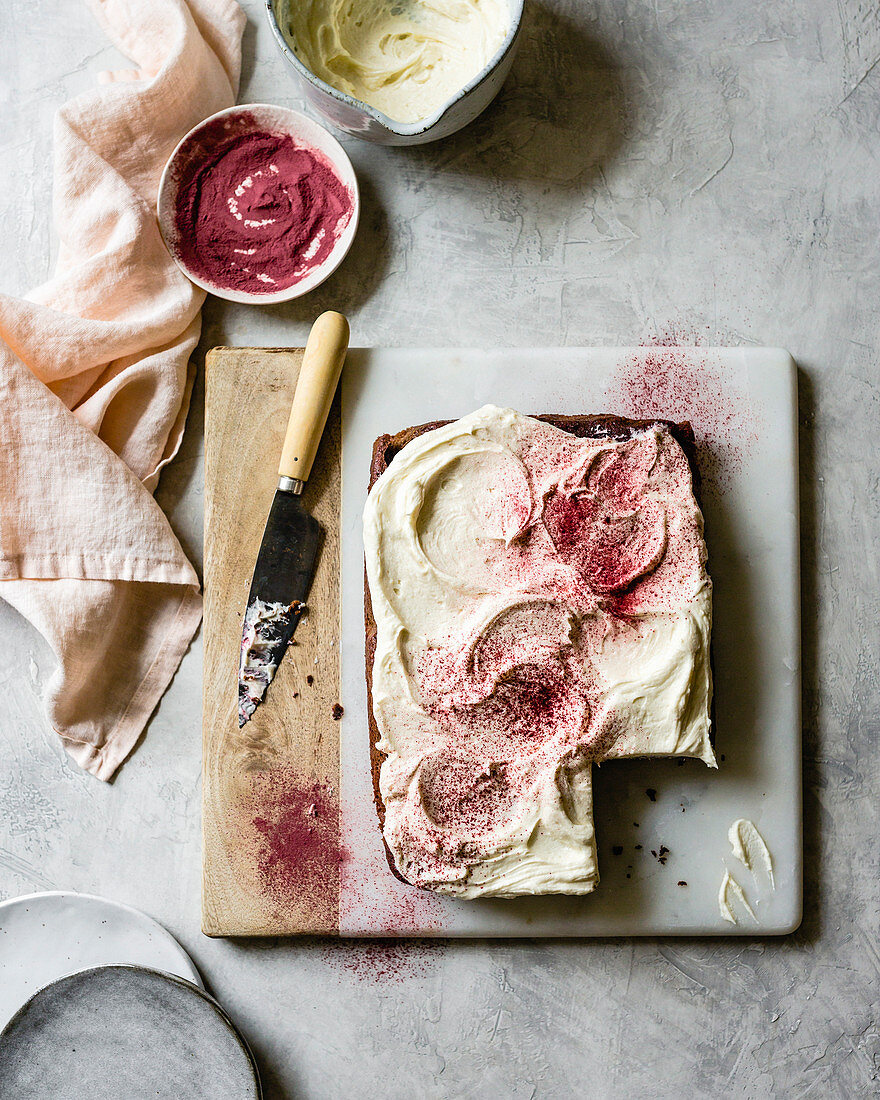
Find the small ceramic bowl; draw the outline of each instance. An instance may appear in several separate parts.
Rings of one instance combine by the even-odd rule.
[[[524,0],[508,0],[510,20],[508,32],[499,50],[486,66],[432,115],[412,123],[403,123],[393,120],[382,112],[334,88],[316,76],[296,56],[281,28],[288,23],[287,14],[292,0],[265,0],[270,26],[277,42],[300,84],[305,95],[316,111],[343,132],[381,145],[402,146],[422,144],[448,136],[470,123],[485,109],[498,93],[511,68],[520,34]]]
[[[220,298],[245,304],[271,304],[292,300],[309,292],[326,280],[341,263],[348,251],[356,233],[360,204],[357,182],[351,162],[339,142],[324,128],[301,112],[269,104],[245,104],[226,109],[204,120],[182,139],[167,162],[160,181],[157,208],[160,231],[172,258],[192,282]],[[264,293],[247,292],[210,282],[189,267],[181,254],[179,235],[175,220],[178,187],[182,169],[203,152],[205,131],[220,119],[228,120],[229,127],[239,124],[255,130],[291,135],[296,144],[317,152],[327,161],[349,192],[352,200],[352,212],[332,250],[322,261],[291,286]]]

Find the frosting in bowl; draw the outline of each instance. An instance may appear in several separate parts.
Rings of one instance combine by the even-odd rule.
[[[380,773],[385,840],[402,875],[413,884],[463,897],[590,892],[598,880],[592,817],[591,764],[616,755],[694,755],[715,766],[709,738],[711,583],[706,573],[702,515],[694,499],[688,458],[661,423],[623,438],[582,439],[512,410],[488,407],[416,438],[398,453],[372,488],[365,511],[365,543],[368,580],[377,633],[371,696],[384,759]]]
[[[284,33],[298,58],[315,75],[333,87],[373,107],[400,123],[418,122],[436,112],[488,64],[504,42],[511,21],[506,0],[302,0],[285,8]]]

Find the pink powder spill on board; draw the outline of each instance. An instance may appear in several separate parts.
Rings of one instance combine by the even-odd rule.
[[[703,491],[715,495],[728,486],[730,477],[741,470],[744,455],[756,437],[755,418],[747,396],[734,381],[724,378],[711,361],[710,353],[695,352],[695,349],[658,344],[640,350],[621,365],[607,395],[615,412],[637,418],[657,417],[679,422],[690,421],[695,433],[699,469],[704,481]]]
[[[442,901],[437,895],[401,882],[392,873],[385,857],[378,820],[374,810],[367,837],[354,838],[359,855],[355,856],[343,844],[341,874],[341,903],[343,924],[346,912],[368,917],[370,929],[390,935],[400,934],[404,936],[433,933],[442,930],[444,911]]]
[[[343,845],[341,853],[341,919],[345,922],[345,913],[357,907],[366,913],[372,926],[406,938],[383,937],[326,941],[322,949],[323,959],[339,976],[365,983],[401,984],[410,978],[422,978],[433,970],[442,957],[444,949],[440,942],[416,937],[412,934],[439,931],[442,927],[442,902],[434,895],[399,882],[392,874],[381,852],[381,838],[378,821],[372,818],[368,837],[362,837],[357,846],[361,854],[359,859]]]
[[[175,217],[178,254],[187,267],[204,280],[216,286],[254,294],[271,293],[291,287],[325,262],[353,213],[353,197],[321,152],[295,143],[289,134],[260,130],[251,115],[219,118],[197,133],[181,151]]]
[[[250,805],[257,808],[250,822],[257,836],[255,859],[258,878],[263,893],[280,913],[295,903],[298,911],[309,909],[324,920],[335,911],[340,883],[340,866],[351,857],[339,844],[339,799],[331,785],[314,780],[287,766],[253,774]],[[396,940],[383,938],[358,940],[329,939],[321,947],[323,960],[341,975],[363,982],[400,983],[410,976],[424,975],[431,969],[441,950],[439,944],[416,939]],[[428,914],[437,912],[437,900],[412,887],[401,887],[386,865],[378,871],[379,897],[373,916],[378,925],[407,933],[440,927]],[[346,889],[357,891],[356,878],[348,877]],[[365,868],[359,877],[366,879]]]
[[[254,775],[252,793],[252,826],[258,837],[255,854],[258,879],[264,894],[281,911],[293,902],[325,917],[335,912],[338,894],[340,850],[339,841],[339,800],[328,785],[302,775],[292,768],[280,768]]]

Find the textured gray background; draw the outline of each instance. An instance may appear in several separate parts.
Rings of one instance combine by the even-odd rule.
[[[200,641],[196,641],[135,755],[110,787],[75,771],[43,721],[39,699],[52,659],[34,633],[0,606],[0,895],[58,887],[97,892],[144,908],[177,934],[256,1048],[271,1097],[387,1097],[851,1097],[878,1093],[878,913],[878,635],[880,508],[878,345],[880,156],[880,28],[875,0],[550,0],[529,3],[523,47],[499,101],[465,133],[421,150],[391,151],[345,142],[361,179],[364,209],[355,249],[338,273],[306,301],[263,309],[207,304],[202,349],[221,343],[297,344],[320,308],[345,309],[357,344],[629,344],[672,332],[686,342],[786,345],[800,363],[807,914],[801,932],[781,942],[719,940],[357,947],[325,944],[209,942],[198,933]],[[0,16],[0,249],[3,290],[21,292],[48,274],[54,245],[50,224],[51,120],[54,107],[118,60],[78,0],[3,0]],[[186,547],[198,562],[201,537],[201,397],[197,395],[182,455],[165,475],[159,492]],[[242,98],[298,104],[256,0],[251,0]]]

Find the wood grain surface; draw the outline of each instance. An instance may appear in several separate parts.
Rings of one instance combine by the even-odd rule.
[[[276,483],[279,457],[302,355],[302,349],[215,348],[206,361],[205,464],[203,747],[203,858],[202,929],[209,936],[325,933],[338,931],[339,859],[338,789],[339,777],[338,725],[332,713],[339,694],[339,598],[340,408],[337,395],[303,500],[324,529],[325,538],[306,613],[262,705],[241,731],[237,722],[237,677],[242,624],[252,573]]]

